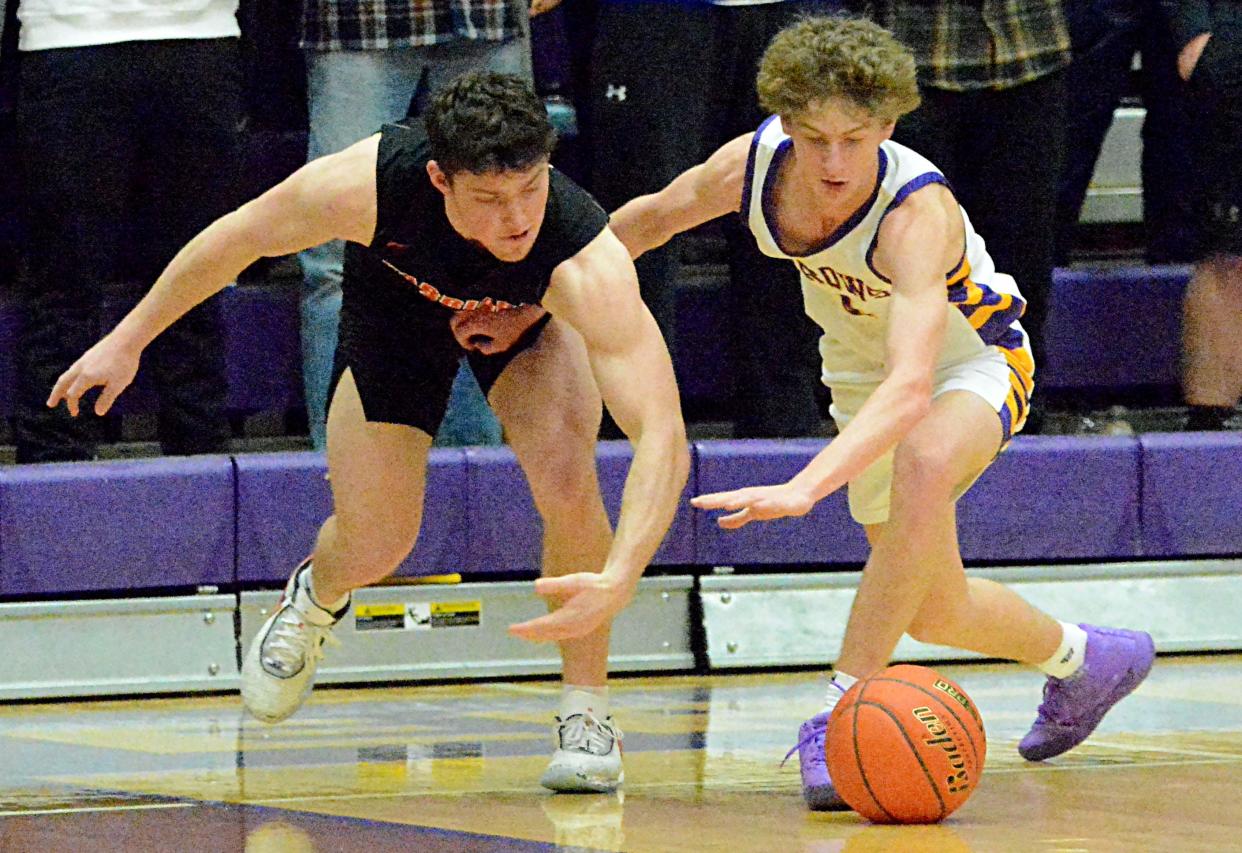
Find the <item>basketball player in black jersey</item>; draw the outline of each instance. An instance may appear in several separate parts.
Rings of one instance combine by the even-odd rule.
[[[626,605],[669,525],[688,474],[688,451],[671,362],[658,328],[641,300],[630,254],[609,229],[606,215],[586,192],[548,165],[554,137],[541,101],[517,77],[471,73],[442,90],[423,120],[388,127],[338,154],[313,161],[279,185],[206,228],[177,255],[137,307],[60,377],[47,402],[77,413],[84,391],[101,386],[94,410],[103,415],[132,380],[144,348],[179,316],[225,286],[259,257],[286,255],[337,237],[348,240],[337,375],[328,421],[328,462],[335,510],[322,527],[313,554],[293,572],[280,605],[253,641],[244,662],[242,696],[257,718],[276,723],[296,711],[310,690],[322,645],[348,608],[351,591],[392,573],[414,545],[421,521],[427,455],[462,355],[469,359],[528,478],[544,526],[543,574],[535,589],[553,604],[552,613],[510,628],[516,637],[560,643],[565,687],[558,723],[559,746],[542,781],[553,790],[611,790],[621,782],[620,735],[609,719],[605,684],[610,621]],[[601,397],[636,447],[614,538],[599,492],[593,451],[601,416]]]

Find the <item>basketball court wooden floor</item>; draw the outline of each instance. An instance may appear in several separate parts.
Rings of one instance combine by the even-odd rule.
[[[1016,666],[958,665],[942,667],[974,696],[988,726],[989,752],[981,787],[971,800],[942,826],[870,827],[853,814],[809,815],[801,805],[796,758],[779,767],[802,719],[818,707],[823,677],[810,673],[627,679],[614,682],[616,716],[625,733],[627,783],[623,795],[550,795],[536,784],[551,747],[549,723],[558,688],[548,681],[370,690],[320,690],[293,720],[271,728],[243,716],[237,696],[0,707],[0,851],[106,850],[277,853],[408,850],[452,851],[545,850],[708,851],[947,851],[1242,851],[1242,656],[1161,658],[1147,683],[1111,715],[1085,747],[1044,765],[1026,764],[1014,751],[1038,704],[1041,678]]]

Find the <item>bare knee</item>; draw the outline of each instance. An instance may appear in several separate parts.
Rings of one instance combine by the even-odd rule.
[[[420,518],[416,513],[410,519],[393,518],[385,519],[352,517],[338,513],[329,521],[335,525],[335,544],[339,552],[356,570],[369,576],[383,577],[393,572],[413,549],[418,535]]]
[[[944,450],[925,438],[903,443],[896,449],[893,466],[893,487],[895,496],[901,491],[925,502],[939,498],[951,500],[959,475],[954,469],[953,462]]]
[[[570,523],[579,524],[599,512],[602,501],[593,457],[565,451],[550,453],[533,463],[535,467],[530,476],[532,492],[537,508],[545,524]]]

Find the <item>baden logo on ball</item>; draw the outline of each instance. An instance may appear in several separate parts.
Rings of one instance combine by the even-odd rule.
[[[940,821],[960,807],[976,789],[986,756],[986,742],[983,724],[974,704],[960,687],[926,666],[894,665],[853,686],[840,700],[830,719],[826,738],[828,772],[837,791],[847,804],[865,817],[877,823],[931,823]]]

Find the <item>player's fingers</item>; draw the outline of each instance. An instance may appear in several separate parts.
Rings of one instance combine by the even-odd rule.
[[[540,578],[535,583],[535,591],[539,596],[564,598],[569,597],[585,588],[587,579],[578,574]]]
[[[110,409],[123,389],[123,386],[116,382],[105,383],[102,391],[97,400],[94,408],[96,415],[101,416],[105,415]]]
[[[511,625],[509,629],[510,634],[519,638],[534,642],[551,642],[574,638],[588,632],[575,625],[575,615],[564,608],[528,621]]]
[[[65,400],[71,416],[77,417],[79,413],[79,404],[82,396],[92,387],[92,383],[86,380],[80,374],[75,377],[65,393]]]
[[[711,493],[694,497],[690,501],[693,506],[700,509],[739,509],[745,504],[745,490],[735,490],[726,492]]]
[[[724,529],[737,529],[754,520],[755,520],[752,511],[749,507],[737,512],[723,516],[717,519],[718,526]]]
[[[72,368],[61,374],[54,386],[50,394],[46,404],[50,408],[55,408],[60,402],[66,398],[66,393],[69,386],[72,381],[72,375],[73,371]]]

